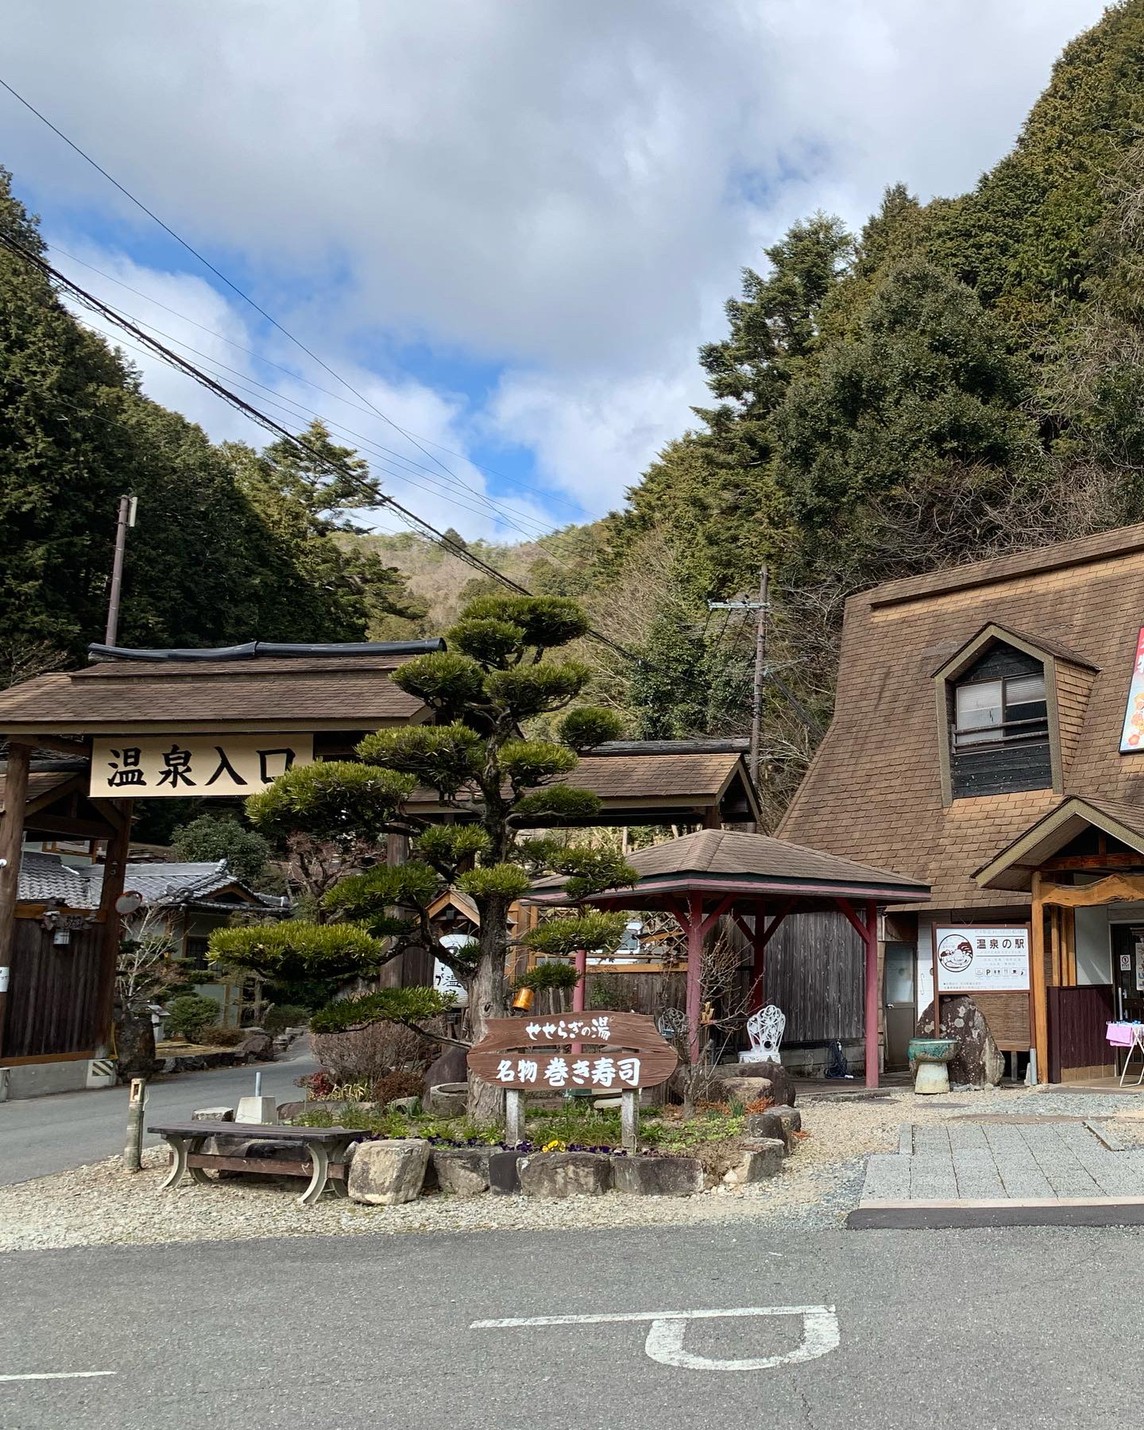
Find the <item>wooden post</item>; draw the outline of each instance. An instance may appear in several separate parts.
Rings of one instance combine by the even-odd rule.
[[[524,1112],[523,1095],[520,1090],[510,1088],[505,1091],[506,1143],[511,1148],[516,1148],[524,1139]]]
[[[0,906],[0,1055],[4,1045],[5,1017],[15,938],[15,912],[17,900],[31,749],[27,744],[14,742],[9,744],[4,789],[4,813],[0,823]]]
[[[766,1003],[764,983],[766,936],[766,906],[761,900],[755,906],[754,921],[752,987],[752,1003],[755,1011],[761,1009]]]
[[[698,1065],[700,1050],[700,1025],[702,1008],[701,987],[703,932],[702,894],[691,894],[688,899],[688,913],[686,925],[687,939],[686,1007],[688,1026],[690,1063],[693,1069]]]
[[[866,1087],[872,1089],[877,1088],[879,1081],[878,1055],[879,1051],[879,1032],[878,1025],[880,1005],[878,971],[878,924],[876,903],[867,902],[865,912],[865,1061]]]
[[[577,949],[574,955],[574,963],[577,973],[577,981],[573,988],[573,1003],[572,1012],[582,1012],[585,1008],[586,991],[585,986],[587,959],[587,951],[583,949]]]
[[[1033,1011],[1033,1031],[1037,1081],[1046,1084],[1049,1079],[1049,1039],[1046,980],[1046,952],[1044,934],[1043,876],[1035,870],[1032,875],[1031,935],[1030,940],[1030,968]]]
[[[122,919],[115,906],[124,891],[126,866],[131,834],[132,801],[123,801],[116,804],[121,823],[109,839],[106,852],[99,915],[102,925],[100,980],[97,998],[98,1022],[96,1041],[99,1055],[106,1055],[111,1041],[121,925]]]
[[[131,1080],[128,1116],[127,1137],[124,1154],[125,1169],[129,1172],[137,1172],[141,1170],[141,1152],[145,1113],[146,1091],[146,1079],[136,1078]]]
[[[621,1111],[622,1147],[631,1154],[636,1154],[640,1151],[639,1134],[639,1093],[637,1089],[624,1088],[621,1093]]]

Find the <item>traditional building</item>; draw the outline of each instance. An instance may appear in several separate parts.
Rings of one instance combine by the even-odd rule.
[[[901,1066],[916,1019],[932,1000],[936,971],[940,993],[971,992],[1019,1073],[1031,1049],[1039,1080],[1075,1080],[1109,1075],[1116,1065],[1105,1038],[1107,1021],[1144,1017],[1144,525],[884,584],[850,599],[846,609],[834,719],[779,829],[783,837],[912,875],[932,886],[932,897],[921,907],[888,911],[882,940],[885,1064]]]

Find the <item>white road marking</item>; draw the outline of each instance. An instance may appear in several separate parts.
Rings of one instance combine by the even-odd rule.
[[[0,1374],[0,1382],[59,1380],[115,1376],[117,1372],[105,1370],[90,1371],[22,1374]]]
[[[840,1342],[840,1329],[834,1306],[814,1305],[599,1314],[548,1316],[483,1320],[471,1323],[470,1329],[504,1329],[633,1322],[650,1323],[644,1347],[645,1353],[652,1360],[675,1368],[724,1371],[760,1371],[784,1365],[802,1363],[825,1355],[837,1348]],[[688,1320],[799,1316],[803,1322],[803,1338],[793,1350],[774,1356],[746,1359],[720,1359],[697,1355],[684,1349],[683,1343]]]

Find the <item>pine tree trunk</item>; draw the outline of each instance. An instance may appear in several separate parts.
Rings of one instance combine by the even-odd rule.
[[[483,1037],[489,1019],[507,1017],[505,965],[507,945],[507,903],[502,899],[480,899],[479,903],[481,959],[469,989],[469,1010],[474,1044]],[[469,1082],[468,1114],[477,1124],[488,1125],[504,1121],[504,1090],[470,1075]]]

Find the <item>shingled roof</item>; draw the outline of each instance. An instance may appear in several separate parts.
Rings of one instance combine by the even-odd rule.
[[[301,648],[287,655],[283,646],[266,655],[256,646],[225,652],[170,653],[177,658],[161,659],[158,652],[124,652],[80,670],[44,675],[0,692],[0,731],[8,735],[190,732],[200,727],[212,730],[370,730],[385,724],[415,722],[427,718],[427,708],[392,682],[390,672],[421,649],[440,648],[440,642],[391,645]]]
[[[647,900],[697,890],[729,893],[737,891],[756,897],[768,894],[797,896],[800,900],[820,898],[828,900],[844,897],[887,903],[925,901],[929,894],[928,885],[892,872],[771,837],[734,830],[706,829],[642,849],[625,857],[640,876],[634,888],[609,890],[587,901],[615,907],[651,908]],[[548,880],[537,886],[536,893],[557,895],[559,881]]]
[[[1119,743],[1139,629],[1144,623],[1144,524],[1109,533],[885,584],[849,599],[846,611],[833,722],[780,826],[780,834],[833,852],[897,868],[933,885],[933,909],[962,910],[999,906],[998,893],[980,886],[973,875],[1069,796],[1144,810],[1144,754],[1120,756]],[[943,805],[939,757],[939,723],[932,676],[990,622],[1017,634],[1056,662],[1062,784],[1059,788],[968,798]],[[1004,897],[1006,906],[1027,903],[1028,894],[1015,890]]]

